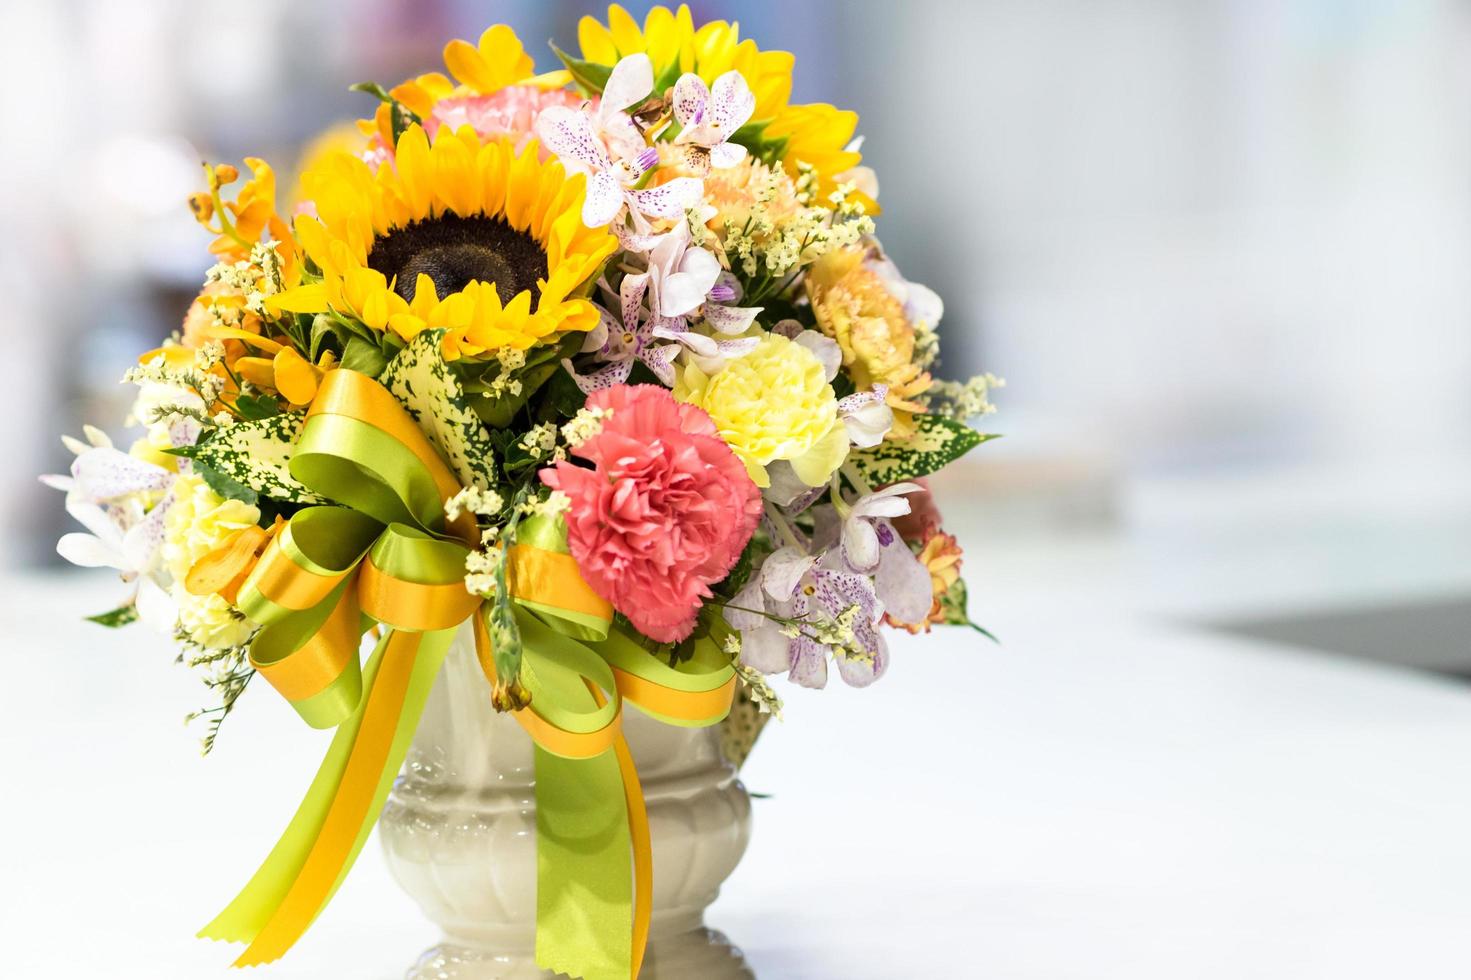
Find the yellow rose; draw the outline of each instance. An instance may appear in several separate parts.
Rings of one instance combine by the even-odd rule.
[[[913,399],[931,386],[931,377],[915,362],[915,327],[906,319],[902,304],[892,295],[878,274],[864,264],[864,250],[855,248],[827,253],[808,270],[806,285],[813,312],[822,331],[839,343],[845,364],[856,387],[862,391],[879,382],[888,386],[887,402],[896,415],[891,437],[902,438],[914,433],[912,414],[925,412],[924,406]]]
[[[177,478],[173,486],[174,502],[165,518],[165,536],[160,555],[174,582],[172,594],[179,608],[179,625],[199,646],[215,649],[237,646],[248,638],[254,627],[219,595],[196,596],[185,590],[183,583],[191,567],[206,555],[223,545],[231,534],[245,527],[257,525],[260,515],[258,508],[240,501],[219,497],[198,475],[186,474]]]
[[[675,398],[706,410],[726,442],[744,463],[753,481],[762,488],[771,486],[766,466],[778,460],[789,461],[798,477],[809,486],[822,486],[845,460],[850,440],[837,415],[837,400],[821,362],[809,349],[778,334],[766,334],[756,348],[744,356],[730,360],[722,370],[710,377],[692,363],[687,364],[676,379]]]

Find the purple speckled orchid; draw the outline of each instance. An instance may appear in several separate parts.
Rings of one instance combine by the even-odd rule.
[[[607,365],[585,375],[579,375],[568,358],[562,363],[584,394],[588,394],[624,383],[630,374],[635,360],[642,360],[664,384],[673,386],[675,376],[672,364],[681,349],[676,344],[657,345],[652,342],[655,336],[654,319],[643,306],[650,278],[648,273],[626,275],[620,285],[619,300],[621,322],[599,307],[600,322],[584,345],[584,352],[595,351]]]
[[[911,508],[905,495],[922,489],[918,483],[900,483],[861,496],[842,511],[831,503],[814,508],[814,546],[826,548],[822,561],[825,566],[871,576],[885,611],[902,621],[916,622],[926,615],[932,601],[932,587],[928,573],[890,522],[892,518],[908,514]]]
[[[786,673],[793,682],[811,688],[823,688],[827,680],[827,659],[831,655],[843,680],[851,686],[865,687],[881,676],[888,664],[888,647],[876,627],[884,612],[869,577],[823,566],[819,559],[788,545],[769,556],[759,571],[733,601],[725,614],[728,623],[742,632],[742,663],[765,673]],[[786,636],[780,625],[762,613],[804,623],[831,623],[856,606],[852,627],[853,646],[863,655],[854,657],[824,644],[806,631],[795,637]]]
[[[682,128],[674,143],[695,148],[691,158],[697,166],[729,167],[740,163],[746,153],[745,147],[728,141],[730,136],[749,120],[755,109],[756,99],[740,72],[732,70],[720,75],[710,88],[696,74],[686,73],[677,80],[672,93],[672,109],[676,120]]]
[[[692,244],[687,223],[682,223],[659,240],[649,254],[648,272],[652,288],[651,308],[654,312],[653,335],[659,338],[676,342],[688,350],[700,368],[708,374],[719,370],[728,358],[745,355],[759,343],[759,338],[738,337],[748,329],[762,308],[728,305],[741,297],[736,278],[722,269],[716,257],[708,250]],[[691,322],[705,324],[717,333],[733,339],[720,339],[691,329]]]
[[[814,508],[815,528],[810,545],[794,532],[798,545],[786,545],[770,555],[726,610],[726,621],[741,632],[743,663],[765,673],[787,672],[794,683],[820,688],[826,683],[826,660],[830,654],[846,684],[863,687],[877,679],[887,666],[888,648],[876,628],[885,611],[900,619],[927,616],[933,596],[929,575],[888,520],[909,512],[904,495],[920,488],[915,484],[899,484],[857,498],[841,516],[832,504]],[[850,647],[827,646],[816,635],[854,606]],[[790,637],[771,616],[808,625],[798,637]]]
[[[583,222],[593,228],[612,223],[626,203],[636,214],[660,218],[682,217],[686,208],[701,198],[704,189],[699,178],[677,178],[653,188],[638,190],[632,188],[658,161],[658,151],[649,146],[625,110],[644,101],[653,89],[653,67],[646,54],[633,54],[617,62],[598,101],[575,108],[551,105],[538,115],[535,129],[539,138],[569,171],[588,175],[583,211]]]
[[[166,518],[174,499],[170,491],[177,474],[116,449],[103,432],[87,427],[88,444],[69,438],[66,445],[76,454],[69,476],[51,475],[40,478],[44,484],[67,493],[66,511],[87,530],[65,534],[57,543],[57,552],[71,563],[85,567],[108,567],[119,571],[124,581],[135,585],[130,600],[143,620],[160,632],[171,633],[177,617],[173,601],[156,578]]]

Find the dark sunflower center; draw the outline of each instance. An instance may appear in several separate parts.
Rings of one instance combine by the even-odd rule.
[[[429,275],[440,299],[463,289],[473,280],[493,284],[503,304],[525,289],[531,291],[534,309],[539,292],[535,283],[547,273],[547,258],[541,245],[528,234],[516,230],[499,218],[445,214],[391,230],[387,235],[375,239],[368,256],[368,265],[396,283],[394,290],[406,300],[413,301],[419,274]]]

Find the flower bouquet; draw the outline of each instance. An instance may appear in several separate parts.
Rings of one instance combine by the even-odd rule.
[[[377,111],[309,160],[288,207],[266,162],[247,158],[248,180],[231,165],[205,165],[206,189],[190,200],[216,261],[178,331],[125,376],[139,388],[133,419],[146,433],[125,451],[89,426],[68,477],[47,477],[88,532],[65,535],[58,550],[73,563],[118,568],[131,591],[119,609],[93,618],[107,627],[141,620],[172,637],[221,701],[207,711],[206,752],[241,695],[261,677],[312,726],[336,733],[302,805],[257,875],[202,935],[247,943],[239,965],[282,956],[327,904],[382,810],[427,700],[457,635],[474,651],[466,693],[516,721],[536,753],[536,962],[578,977],[638,976],[648,935],[653,875],[649,826],[636,763],[620,727],[625,700],[660,723],[699,729],[737,714],[726,749],[739,762],[766,715],[781,712],[769,675],[821,688],[831,668],[850,686],[870,685],[889,665],[884,630],[968,623],[957,542],[943,531],[922,479],[985,440],[966,421],[988,412],[989,375],[960,384],[933,379],[941,303],[929,289],[905,280],[874,238],[877,182],[861,160],[854,112],[790,102],[792,55],[762,50],[724,21],[694,28],[688,9],[654,9],[641,27],[614,5],[605,24],[584,17],[578,57],[553,47],[562,67],[541,74],[507,26],[444,48],[446,68],[391,87],[361,84]]]

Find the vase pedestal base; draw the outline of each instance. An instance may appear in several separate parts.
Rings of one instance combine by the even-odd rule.
[[[754,980],[755,975],[745,962],[740,950],[732,945],[721,932],[702,927],[690,931],[662,936],[651,941],[639,980]],[[563,975],[550,973],[537,968],[530,950],[519,954],[458,944],[447,941],[426,951],[406,975],[406,980],[549,980]]]

